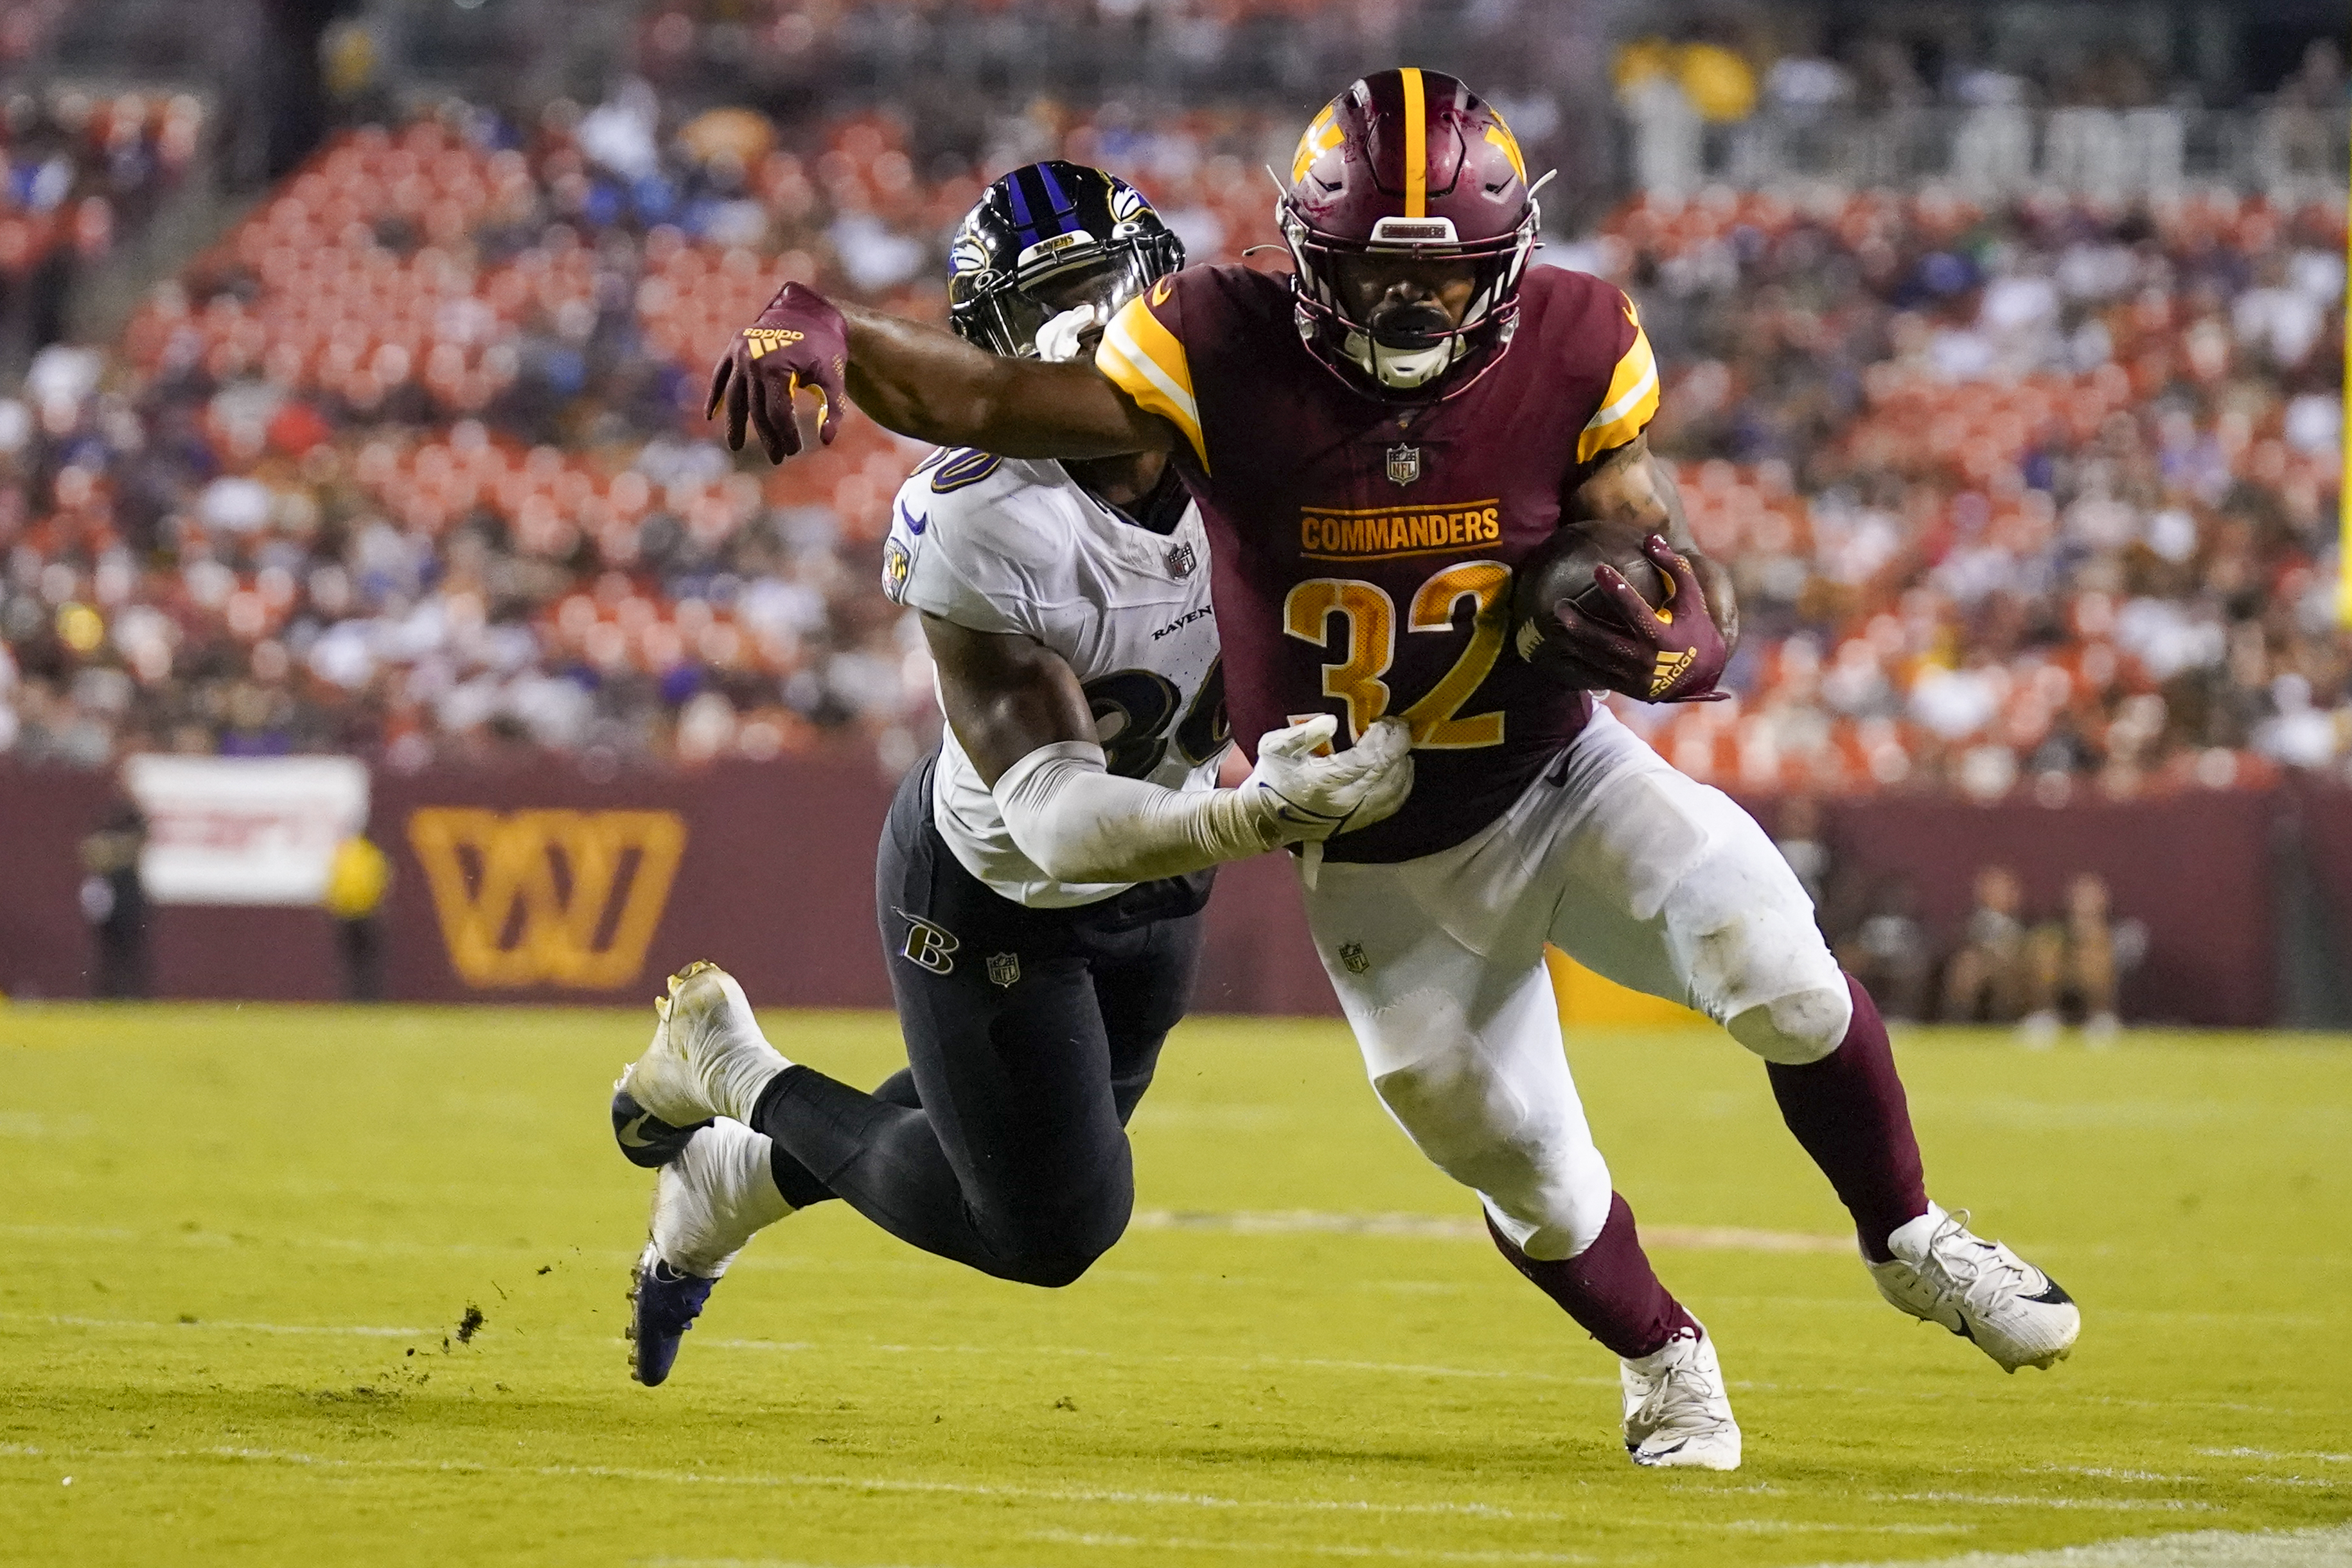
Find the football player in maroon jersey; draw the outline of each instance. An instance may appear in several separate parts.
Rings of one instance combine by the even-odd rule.
[[[1740,1445],[1712,1341],[1656,1279],[1588,1129],[1567,1065],[1543,950],[1548,940],[1608,977],[1704,1011],[1764,1060],[1786,1122],[1853,1214],[1865,1263],[1891,1303],[1969,1338],[2006,1369],[2062,1359],[2080,1331],[2077,1308],[2049,1277],[1931,1202],[1885,1030],[1865,990],[1841,972],[1816,929],[1809,899],[1759,826],[1723,794],[1679,774],[1576,685],[1549,678],[1507,644],[1513,570],[1559,526],[1594,518],[1635,522],[1676,591],[1673,615],[1652,615],[1611,568],[1596,572],[1636,632],[1569,612],[1554,639],[1590,686],[1659,702],[1710,697],[1738,632],[1728,576],[1694,547],[1670,479],[1643,434],[1658,404],[1658,370],[1632,302],[1598,277],[1528,265],[1539,218],[1518,145],[1500,117],[1454,78],[1406,68],[1360,79],[1316,116],[1300,141],[1278,212],[1293,274],[1197,266],[1161,279],[1115,316],[1091,367],[992,358],[940,331],[786,287],[715,370],[709,402],[738,447],[750,429],[779,462],[799,448],[794,392],[817,391],[827,440],[845,397],[898,433],[1024,458],[1170,451],[1207,525],[1234,732],[1246,737],[1328,713],[1350,741],[1389,715],[1410,726],[1418,771],[1412,799],[1389,820],[1330,845],[1302,884],[1316,941],[1383,1103],[1429,1158],[1477,1193],[1504,1256],[1622,1359],[1626,1447],[1639,1464],[1734,1469]]]

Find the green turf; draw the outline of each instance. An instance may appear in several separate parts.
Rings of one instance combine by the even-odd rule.
[[[0,1117],[0,1561],[51,1563],[782,1563],[834,1565],[1496,1563],[1780,1564],[1920,1559],[2169,1531],[2336,1524],[2352,1516],[2352,1360],[2345,1351],[2352,1048],[2317,1040],[2144,1037],[2107,1053],[2028,1054],[1983,1036],[1916,1036],[1903,1056],[1937,1194],[2047,1264],[2085,1303],[2084,1348],[2056,1373],[2004,1376],[1971,1347],[1885,1309],[1850,1254],[1659,1247],[1661,1270],[1717,1334],[1746,1432],[1748,1466],[1735,1476],[1636,1471],[1616,1444],[1614,1364],[1474,1237],[1222,1228],[1214,1218],[1137,1229],[1076,1287],[1049,1293],[997,1283],[911,1252],[837,1204],[793,1218],[746,1253],[662,1390],[628,1383],[619,1325],[648,1181],[614,1155],[603,1112],[607,1082],[647,1032],[641,1012],[0,1008],[8,1092]],[[1378,1113],[1339,1026],[1205,1019],[1179,1033],[1136,1126],[1142,1207],[1176,1213],[1475,1214]],[[1835,1235],[1842,1216],[1776,1121],[1760,1069],[1721,1036],[1649,1034],[1578,1040],[1577,1066],[1601,1143],[1646,1224]],[[769,1020],[786,1050],[856,1080],[878,1078],[896,1049],[886,1018],[819,1014]],[[448,1337],[471,1305],[488,1317],[469,1343]]]

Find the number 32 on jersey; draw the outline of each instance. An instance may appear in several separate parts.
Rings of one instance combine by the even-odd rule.
[[[1500,709],[1463,717],[1458,712],[1491,673],[1507,641],[1511,570],[1498,561],[1462,562],[1426,579],[1413,595],[1405,624],[1407,634],[1451,632],[1463,601],[1472,604],[1471,636],[1461,655],[1431,689],[1402,712],[1415,747],[1456,749],[1496,746],[1504,740],[1505,715]],[[1346,704],[1349,738],[1360,737],[1373,722],[1387,715],[1393,696],[1385,677],[1395,657],[1397,606],[1385,590],[1360,580],[1320,578],[1299,581],[1285,596],[1285,632],[1318,647],[1329,646],[1328,621],[1336,615],[1345,622],[1344,659],[1323,664],[1323,693]]]

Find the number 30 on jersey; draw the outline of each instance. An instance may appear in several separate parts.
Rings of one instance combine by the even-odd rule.
[[[1490,674],[1507,641],[1511,570],[1498,561],[1461,562],[1425,580],[1414,594],[1406,621],[1407,634],[1453,632],[1456,614],[1465,599],[1472,605],[1471,635],[1463,653],[1430,690],[1402,711],[1415,747],[1455,749],[1496,746],[1504,740],[1506,714],[1499,710],[1465,716],[1458,712]],[[1397,605],[1384,590],[1360,580],[1321,578],[1299,581],[1285,596],[1285,632],[1320,648],[1329,646],[1328,621],[1336,616],[1345,621],[1345,658],[1323,665],[1322,693],[1345,704],[1350,738],[1359,737],[1390,709],[1393,695],[1385,679],[1396,653]]]

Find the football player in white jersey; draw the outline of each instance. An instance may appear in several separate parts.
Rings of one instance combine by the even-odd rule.
[[[877,908],[910,1064],[869,1095],[767,1048],[739,985],[714,965],[695,965],[671,978],[652,1046],[616,1087],[613,1119],[625,1155],[657,1171],[651,1238],[633,1275],[632,1375],[659,1384],[716,1281],[755,1230],[809,1203],[839,1197],[903,1240],[1007,1280],[1054,1287],[1076,1280],[1125,1229],[1134,1194],[1125,1124],[1150,1080],[1161,1042],[1188,1003],[1213,865],[1370,824],[1393,813],[1411,788],[1409,738],[1400,720],[1332,756],[1328,716],[1265,738],[1256,768],[1237,789],[1216,787],[1229,742],[1202,521],[1164,454],[1063,463],[952,450],[934,454],[900,489],[884,553],[885,593],[920,612],[949,727],[939,751],[902,781],[877,854]],[[1001,355],[1067,359],[1087,353],[1114,312],[1182,262],[1182,245],[1134,188],[1100,172],[1055,161],[1000,179],[967,216],[951,246],[950,319],[960,335]],[[714,1032],[737,1038],[723,1081],[712,1081],[696,1040]]]

